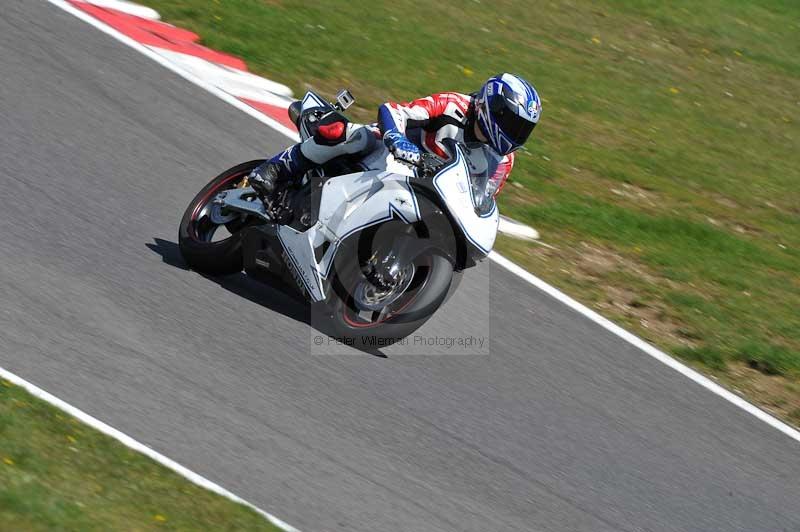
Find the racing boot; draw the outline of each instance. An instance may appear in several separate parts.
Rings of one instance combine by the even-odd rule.
[[[265,198],[274,191],[279,184],[290,182],[299,178],[316,165],[303,155],[300,148],[302,144],[295,144],[266,161],[252,170],[248,177],[249,183],[260,197]]]

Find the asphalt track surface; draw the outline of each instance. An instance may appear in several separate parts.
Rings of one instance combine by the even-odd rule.
[[[213,280],[184,269],[176,252],[176,227],[188,199],[217,171],[284,146],[285,138],[97,30],[42,1],[4,1],[0,26],[0,275],[0,364],[305,531],[437,531],[536,530],[573,531],[695,530],[744,531],[800,530],[800,447],[798,443],[681,376],[497,266],[484,265],[465,278],[458,294],[419,334],[432,337],[484,332],[481,317],[491,310],[491,347],[484,356],[447,356],[448,348],[430,348],[431,356],[404,356],[402,349],[385,350],[386,358],[349,350],[350,355],[315,355],[307,308],[279,292],[250,283],[244,276]]]

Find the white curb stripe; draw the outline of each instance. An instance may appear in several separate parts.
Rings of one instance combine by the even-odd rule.
[[[126,446],[141,453],[182,476],[193,483],[235,502],[251,508],[275,525],[289,532],[299,532],[299,530],[232,493],[219,485],[181,465],[131,437],[58,398],[26,380],[0,367],[0,377],[26,390],[34,396],[56,407],[93,428],[117,440]]]
[[[489,254],[490,259],[557,300],[626,341],[643,351],[660,362],[677,371],[688,378],[787,435],[800,443],[800,432],[697,372],[633,334],[600,315],[496,252]]]
[[[153,46],[147,47],[168,59],[186,71],[235,96],[243,97],[268,103],[277,102],[276,105],[282,105],[287,108],[291,102],[292,91],[289,87],[250,73],[211,62],[202,58]]]
[[[160,20],[160,15],[156,10],[137,4],[123,0],[77,0],[82,2],[89,3],[98,7],[105,8],[110,8],[124,13],[142,18],[153,20]]]

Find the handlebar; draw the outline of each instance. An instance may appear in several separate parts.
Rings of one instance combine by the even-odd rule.
[[[431,177],[437,173],[446,162],[445,160],[434,154],[423,152],[418,162],[414,163],[395,157],[395,161],[416,170],[417,175],[421,177]]]
[[[416,165],[419,175],[423,177],[431,177],[437,173],[445,163],[446,161],[437,155],[429,153],[422,153],[419,163]]]

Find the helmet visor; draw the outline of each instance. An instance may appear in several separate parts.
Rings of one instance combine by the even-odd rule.
[[[515,148],[521,146],[526,142],[536,125],[537,124],[519,115],[504,104],[501,108],[493,112],[493,117],[503,133],[506,136],[515,144]]]

